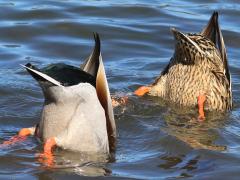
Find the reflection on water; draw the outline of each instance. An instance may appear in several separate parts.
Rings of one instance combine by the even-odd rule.
[[[165,156],[161,157],[161,160],[166,161],[158,166],[161,168],[166,169],[170,169],[176,167],[184,171],[178,176],[177,177],[177,178],[192,177],[191,172],[192,171],[196,169],[197,169],[198,162],[199,156],[193,157],[193,158],[188,160],[188,161],[183,163],[183,158],[185,157],[172,157]],[[182,163],[184,164],[181,164]]]
[[[42,165],[46,165],[46,168],[53,170],[55,170],[67,173],[72,173],[80,175],[89,176],[105,176],[111,174],[111,169],[110,171],[107,167],[107,162],[109,162],[109,159],[107,155],[99,154],[95,154],[71,152],[60,150],[54,153],[54,162],[49,167],[49,164],[40,164]]]
[[[78,67],[87,56],[92,46],[92,32],[97,32],[101,35],[102,43],[102,55],[112,95],[129,94],[129,99],[126,107],[119,107],[115,110],[118,133],[118,141],[116,155],[114,160],[102,157],[98,157],[69,152],[58,149],[54,153],[55,158],[54,163],[55,167],[50,168],[39,162],[36,154],[42,152],[42,145],[32,137],[13,146],[0,149],[0,179],[88,179],[88,176],[98,176],[116,179],[132,178],[141,179],[160,179],[190,177],[197,179],[220,179],[232,177],[239,177],[240,145],[240,97],[240,66],[239,55],[240,29],[237,22],[240,14],[240,3],[235,0],[224,1],[208,0],[197,1],[155,0],[151,1],[143,0],[124,1],[119,2],[106,0],[81,1],[73,0],[22,1],[12,0],[8,2],[0,0],[1,13],[0,40],[0,143],[16,134],[20,128],[32,126],[39,122],[43,99],[39,85],[18,65],[30,62],[42,67],[47,64],[64,62]],[[216,112],[207,113],[205,122],[198,122],[196,109],[179,108],[158,98],[146,97],[138,98],[131,94],[138,86],[151,83],[168,62],[174,47],[174,41],[169,27],[174,27],[184,32],[196,32],[205,25],[214,10],[218,10],[220,15],[219,19],[227,49],[233,84],[232,86],[234,106],[233,111],[226,114],[220,114]]]
[[[223,151],[227,149],[226,145],[218,145],[214,144],[217,139],[220,138],[217,129],[221,129],[224,125],[223,120],[224,122],[224,115],[220,113],[220,115],[216,112],[211,112],[213,113],[207,115],[207,119],[204,121],[200,121],[196,118],[197,112],[191,112],[191,110],[178,112],[174,112],[173,108],[164,118],[167,125],[166,128],[164,128],[167,133],[186,143],[191,147],[197,149],[205,149],[210,150]]]

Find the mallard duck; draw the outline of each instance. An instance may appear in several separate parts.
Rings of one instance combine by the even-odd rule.
[[[100,39],[98,34],[94,34],[95,42],[95,46],[90,56],[80,68],[64,64],[53,64],[42,69],[38,69],[29,63],[24,66],[26,69],[39,84],[42,89],[45,99],[40,122],[36,127],[24,128],[19,132],[18,136],[37,135],[44,143],[44,155],[51,154],[53,147],[57,146],[67,150],[94,153],[103,153],[108,154],[114,152],[116,139],[116,129],[111,99],[107,80],[100,50]]]
[[[204,110],[212,110],[223,111],[230,110],[232,106],[231,78],[229,70],[227,56],[224,42],[221,30],[218,21],[218,13],[214,11],[206,27],[199,33],[183,33],[175,29],[171,29],[175,40],[175,51],[169,63],[161,73],[159,77],[157,77],[154,83],[148,86],[141,87],[135,91],[135,94],[141,96],[145,94],[153,96],[159,96],[167,100],[169,100],[182,106],[198,106],[200,120],[205,118]]]

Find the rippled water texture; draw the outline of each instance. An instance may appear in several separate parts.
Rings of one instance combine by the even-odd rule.
[[[128,106],[115,109],[115,114],[118,131],[118,142],[115,160],[107,163],[97,157],[97,161],[89,160],[87,156],[59,150],[55,151],[56,159],[56,168],[47,168],[37,161],[36,154],[42,151],[42,147],[36,139],[32,137],[13,146],[0,149],[0,179],[75,179],[98,175],[103,179],[107,177],[113,178],[160,179],[182,177],[187,177],[195,179],[238,179],[240,172],[240,71],[239,51],[240,33],[239,19],[240,13],[240,5],[238,0],[201,0],[192,2],[172,0],[155,0],[123,1],[119,4],[115,1],[79,1],[75,0],[21,1],[10,1],[0,0],[0,7],[0,97],[0,143],[17,133],[20,128],[31,126],[39,121],[43,100],[41,91],[36,82],[18,65],[30,62],[41,67],[50,63],[63,62],[78,66],[89,54],[93,45],[92,32],[97,32],[101,35],[102,43],[102,53],[112,94],[125,94],[131,92],[140,85],[151,83],[167,63],[173,52],[174,42],[169,27],[174,27],[184,32],[199,32],[206,24],[214,10],[220,11],[220,23],[226,44],[233,84],[234,108],[232,112],[226,114],[212,113],[207,113],[207,121],[200,123],[196,121],[196,109],[180,109],[158,98],[145,97],[140,98],[130,95]]]

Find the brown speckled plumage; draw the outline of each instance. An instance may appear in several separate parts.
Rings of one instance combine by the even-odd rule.
[[[218,13],[214,12],[206,28],[200,34],[184,34],[174,29],[172,31],[176,41],[175,50],[174,54],[167,66],[151,86],[152,87],[148,95],[160,96],[166,99],[184,106],[193,106],[197,105],[197,97],[204,94],[207,98],[205,104],[205,109],[212,110],[218,110],[223,111],[232,109],[232,103],[231,80],[228,65],[226,51],[221,31],[218,22]]]

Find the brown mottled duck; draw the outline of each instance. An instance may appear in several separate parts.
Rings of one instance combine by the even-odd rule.
[[[183,33],[175,29],[171,29],[175,39],[175,51],[169,63],[157,78],[153,84],[147,86],[143,86],[136,90],[135,94],[139,96],[146,94],[153,96],[159,96],[165,99],[180,105],[181,106],[198,106],[199,114],[199,119],[205,119],[204,110],[212,110],[223,111],[230,110],[232,106],[231,78],[228,66],[227,56],[224,42],[221,30],[218,21],[218,13],[214,11],[206,27],[199,33]]]

